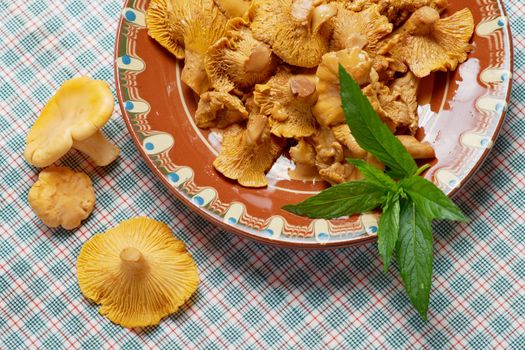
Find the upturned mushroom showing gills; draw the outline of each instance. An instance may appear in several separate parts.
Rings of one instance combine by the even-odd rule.
[[[214,127],[222,129],[236,123],[248,119],[248,112],[239,98],[224,92],[211,91],[205,93],[201,96],[195,116],[197,126],[205,129]]]
[[[332,17],[336,15],[337,11],[335,4],[325,4],[321,1],[315,0],[252,0],[252,5],[249,11],[249,16],[254,37],[270,45],[274,52],[278,56],[285,62],[292,65],[309,68],[317,66],[320,62],[322,57],[329,49],[329,40],[332,31],[331,24]]]
[[[271,135],[269,129],[267,117],[256,114],[251,114],[246,128],[235,125],[226,130],[223,136],[223,140],[221,152],[213,164],[216,170],[228,178],[233,180],[237,180],[242,186],[255,188],[268,186],[268,181],[265,174],[272,166],[274,162],[282,152],[283,148],[283,141]]]
[[[125,221],[104,233],[97,234],[84,244],[80,252],[77,263],[77,273],[80,289],[85,297],[101,305],[100,314],[107,316],[112,322],[128,328],[143,327],[158,324],[162,318],[177,311],[197,289],[199,280],[197,268],[191,256],[187,251],[183,242],[175,238],[167,225],[148,218],[135,218]]]
[[[425,77],[436,71],[455,70],[459,63],[466,61],[468,53],[474,48],[469,42],[474,30],[474,19],[470,10],[465,8],[449,17],[441,18],[439,12],[431,7],[422,7],[412,14],[408,21],[397,31],[392,39],[395,43],[391,52],[392,56],[406,62],[412,72],[419,78]]]
[[[256,85],[254,93],[254,101],[256,105],[260,107],[261,113],[269,117],[271,133],[280,137],[297,139],[310,136],[316,132],[317,124],[311,109],[317,100],[316,84],[317,80],[316,76],[300,75],[293,75],[287,70],[283,69],[268,81],[268,83],[263,85]]]
[[[225,36],[217,41],[207,52],[205,63],[206,69],[213,88],[218,91],[229,92],[236,88],[242,90],[252,88],[255,84],[262,83],[269,79],[274,73],[278,64],[278,60],[268,45],[254,38],[247,22],[241,18],[234,18],[228,22],[228,28]]]
[[[106,166],[115,160],[120,152],[116,146],[104,137],[100,130],[104,126],[111,116],[114,108],[114,99],[107,83],[103,81],[93,80],[87,77],[80,77],[65,82],[48,102],[28,134],[24,155],[27,162],[37,167],[44,168],[56,162],[72,148],[76,149],[87,155],[97,166]]]
[[[54,228],[61,226],[65,229],[71,230],[80,226],[81,222],[89,216],[94,209],[95,201],[95,194],[91,180],[85,173],[77,173],[65,167],[52,167],[44,170],[39,174],[39,179],[31,188],[29,192],[28,199],[30,206],[43,223],[49,227]]]
[[[199,95],[208,90],[210,86],[204,63],[207,50],[220,38],[224,35],[227,18],[219,9],[212,0],[153,0],[149,5],[146,16],[148,34],[171,52],[179,59],[185,59],[181,80]]]
[[[334,19],[334,30],[331,42],[331,50],[336,51],[355,47],[363,49],[370,53],[375,53],[381,40],[393,31],[393,26],[386,17],[380,14],[378,5],[373,5],[360,12],[355,12],[348,10],[341,4],[338,7],[338,12]]]

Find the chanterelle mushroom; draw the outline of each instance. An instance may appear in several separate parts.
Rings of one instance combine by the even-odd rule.
[[[241,18],[234,18],[228,22],[228,29],[225,37],[221,38],[208,50],[205,62],[206,69],[213,88],[218,91],[229,92],[236,88],[241,90],[249,88],[258,83],[263,83],[271,77],[277,66],[278,60],[268,45],[254,38],[248,23]]]
[[[247,187],[264,187],[268,185],[268,181],[265,174],[282,152],[283,148],[283,142],[270,134],[267,117],[257,114],[251,114],[246,129],[235,124],[226,130],[223,136],[222,148],[220,154],[213,164],[217,171],[218,171],[228,178],[238,181],[240,185]]]
[[[337,140],[332,130],[326,127],[322,127],[318,131],[311,139],[315,147],[316,155],[315,160],[315,164],[319,172],[321,178],[333,185],[353,180],[356,175],[356,169],[351,165],[346,163],[344,159],[346,155],[343,146]]]
[[[407,19],[413,12],[422,7],[429,6],[439,11],[440,12],[447,8],[448,4],[448,0],[359,0],[347,1],[343,0],[347,9],[358,12],[362,11],[367,8],[373,6],[377,6],[381,14],[387,17],[390,22],[393,23],[396,27],[405,22]]]
[[[233,124],[239,122],[248,118],[248,112],[245,108],[241,100],[237,97],[224,92],[211,91],[205,93],[201,96],[195,116],[197,126],[201,128],[212,128],[210,127],[224,128]]]
[[[289,170],[289,174],[292,179],[301,180],[315,180],[318,176],[318,171],[315,165],[316,161],[316,152],[314,147],[308,139],[300,139],[296,146],[290,148],[289,152],[291,160],[295,163],[295,169]]]
[[[252,0],[252,5],[249,11],[249,16],[254,37],[270,45],[277,56],[287,63],[295,66],[311,68],[318,65],[322,56],[329,50],[329,40],[332,30],[330,22],[337,12],[336,4],[324,4],[325,1],[315,0]]]
[[[394,132],[399,130],[407,132],[413,135],[417,131],[419,119],[417,113],[417,91],[419,83],[419,79],[409,72],[403,77],[396,79],[389,87],[383,83],[375,81],[363,89],[364,94],[369,100],[374,109],[389,128]]]
[[[251,0],[214,0],[215,3],[224,14],[229,18],[243,17],[247,12],[249,8]]]
[[[392,39],[396,43],[392,48],[391,53],[393,57],[405,62],[416,76],[420,78],[427,77],[431,72],[440,71],[455,70],[459,63],[466,61],[468,53],[474,48],[469,42],[474,30],[474,19],[470,10],[466,8],[449,17],[441,18],[438,11],[431,7],[422,7],[412,14],[408,21],[395,33]]]
[[[261,113],[269,117],[272,134],[286,138],[299,138],[311,136],[316,130],[316,122],[311,110],[313,104],[317,101],[316,80],[316,76],[300,75],[292,75],[287,69],[282,69],[264,85],[256,85],[254,93],[254,102],[261,108]]]
[[[379,41],[392,32],[393,26],[386,17],[381,15],[377,5],[373,5],[366,9],[360,12],[355,12],[347,10],[340,4],[337,15],[334,19],[334,30],[331,43],[331,49],[337,51],[348,48],[356,47],[364,49],[371,54],[377,52]]]
[[[64,167],[54,167],[43,170],[39,175],[39,179],[32,187],[29,192],[28,200],[31,207],[44,224],[52,228],[60,226],[69,230],[79,227],[82,221],[88,217],[93,210],[95,202],[95,193],[90,179],[85,173],[76,173],[69,169]]]
[[[210,84],[204,65],[205,55],[210,46],[224,35],[227,18],[219,9],[212,0],[152,0],[147,11],[146,18],[148,29],[148,34],[180,59],[185,59],[185,64],[180,79],[193,90],[199,94],[209,90]]]
[[[435,158],[435,152],[431,145],[421,142],[414,137],[409,135],[398,135],[397,137],[410,154],[414,159],[428,159]]]
[[[98,166],[104,166],[109,164],[117,158],[120,152],[118,148],[104,137],[100,130],[111,117],[114,106],[114,99],[107,83],[103,81],[93,80],[87,77],[80,77],[65,82],[48,102],[28,134],[24,156],[29,163],[37,167],[46,167],[54,163],[67,153],[72,147],[89,156]]]
[[[381,13],[388,17],[391,22],[396,26],[397,26],[403,23],[408,19],[410,15],[418,9],[426,6],[431,7],[440,12],[444,11],[448,6],[448,0],[385,0],[381,5]]]
[[[322,179],[328,182],[332,185],[335,185],[355,180],[357,180],[360,174],[356,168],[350,164],[346,163],[341,163],[337,162],[332,164],[328,167],[320,169],[319,174]]]
[[[348,150],[348,157],[355,159],[362,159],[367,156],[367,152],[359,146],[359,145],[352,134],[347,123],[332,127],[332,130],[336,140],[342,145],[344,145]]]
[[[336,139],[334,134],[330,128],[325,127],[321,127],[317,132],[312,138],[316,153],[316,158],[315,162],[316,166],[320,169],[326,168],[335,163],[344,161],[345,154],[343,146]]]
[[[77,263],[77,273],[79,285],[83,295],[101,305],[99,312],[107,317],[113,322],[126,327],[143,327],[158,324],[162,318],[177,311],[198,288],[198,272],[192,257],[187,251],[183,242],[175,238],[167,225],[148,218],[135,218],[126,221],[104,233],[95,235],[82,246]]]
[[[317,70],[317,76],[319,80],[317,88],[319,95],[318,101],[312,110],[318,122],[322,125],[329,126],[341,124],[345,121],[341,103],[339,79],[339,64],[341,64],[361,86],[369,82],[369,78],[372,65],[372,61],[366,52],[358,48],[352,48],[336,52],[331,52],[323,56],[322,61]]]

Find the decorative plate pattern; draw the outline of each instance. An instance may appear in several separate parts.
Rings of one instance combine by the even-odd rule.
[[[123,10],[118,32],[115,53],[115,72],[121,109],[130,133],[149,166],[170,191],[203,217],[230,231],[267,243],[290,247],[311,248],[346,246],[370,242],[376,239],[378,215],[372,213],[341,220],[310,220],[293,216],[279,209],[284,204],[297,202],[324,188],[321,184],[306,184],[288,180],[281,170],[286,169],[286,161],[276,164],[269,175],[271,184],[268,189],[245,189],[223,178],[214,171],[211,165],[216,153],[214,134],[199,130],[194,123],[192,115],[196,108],[195,96],[181,83],[180,74],[182,64],[147,36],[145,14],[149,0],[128,0]],[[473,12],[477,24],[474,42],[476,49],[469,58],[456,72],[436,74],[423,82],[420,97],[420,123],[423,133],[420,137],[435,147],[438,159],[425,176],[452,196],[474,173],[488,154],[501,128],[508,101],[512,76],[512,43],[507,19],[499,0],[468,0],[451,4],[450,13],[468,6]]]

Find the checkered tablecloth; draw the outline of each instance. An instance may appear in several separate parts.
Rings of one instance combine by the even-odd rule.
[[[102,348],[235,349],[406,349],[525,349],[525,229],[524,225],[525,149],[525,0],[505,1],[514,34],[516,66],[512,99],[502,134],[483,168],[455,199],[473,221],[463,225],[442,223],[435,226],[435,270],[428,322],[422,321],[406,299],[396,266],[384,274],[375,245],[333,251],[311,252],[285,250],[260,245],[223,232],[195,215],[169,194],[152,175],[134,147],[117,109],[105,131],[123,150],[119,161],[107,168],[96,168],[78,153],[69,154],[62,162],[74,169],[86,171],[95,182],[97,203],[94,213],[78,231],[51,230],[42,225],[27,205],[28,190],[37,178],[37,170],[27,164],[22,156],[26,134],[43,105],[66,79],[83,74],[108,81],[114,88],[113,65],[113,44],[122,2],[113,0],[69,0],[65,1],[17,0],[0,0],[0,349],[97,349]],[[139,215],[148,216],[169,224],[175,235],[185,241],[198,264],[202,281],[197,293],[181,311],[163,321],[159,326],[141,330],[122,329],[98,314],[98,307],[83,299],[77,284],[75,262],[82,244],[95,233],[104,231],[125,219]]]

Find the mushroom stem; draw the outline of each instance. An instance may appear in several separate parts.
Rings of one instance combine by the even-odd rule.
[[[315,94],[316,90],[316,84],[312,81],[306,77],[302,76],[295,76],[290,79],[289,83],[290,89],[293,95],[297,98],[301,100],[307,100]]]
[[[291,11],[291,15],[293,19],[303,24],[307,24],[311,17],[314,6],[314,0],[294,0],[292,4]]]
[[[407,22],[407,28],[409,32],[413,35],[424,36],[428,35],[432,30],[434,24],[440,19],[440,15],[438,11],[431,7],[423,7],[414,12]]]
[[[204,62],[204,58],[202,54],[196,53],[186,49],[185,54],[185,62],[184,67],[181,74],[181,80],[187,85],[195,92],[200,95],[210,89],[210,84],[208,76],[205,69]]]
[[[256,115],[251,117],[248,123],[244,141],[246,145],[251,146],[257,144],[261,138],[266,128],[268,121],[268,117],[261,115]]]
[[[120,257],[123,262],[128,263],[136,263],[143,259],[143,256],[141,252],[137,249],[133,247],[127,247],[129,248],[124,248],[121,252]]]
[[[145,271],[147,267],[143,256],[141,252],[137,249],[133,247],[129,247],[123,249],[120,254],[121,266],[123,270],[132,274],[139,274]]]
[[[320,29],[322,25],[328,21],[336,15],[338,11],[336,7],[328,4],[317,6],[312,12],[311,26],[313,33],[317,33]]]
[[[263,44],[260,44],[253,48],[249,56],[246,60],[244,64],[246,72],[251,73],[260,73],[265,71],[271,66],[272,62],[272,52],[269,47]]]
[[[431,159],[436,157],[435,152],[431,145],[418,141],[415,137],[408,135],[398,135],[397,137],[410,154],[414,159]]]
[[[115,145],[105,138],[101,131],[98,131],[90,137],[84,140],[80,141],[74,140],[73,147],[86,155],[94,161],[97,166],[107,166],[117,158],[120,153],[120,151]]]

